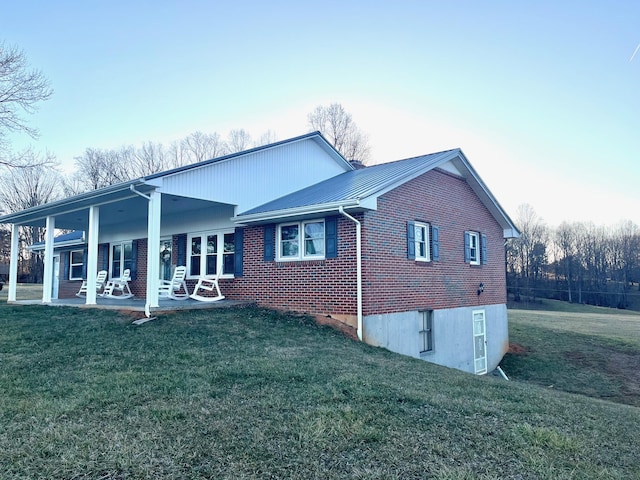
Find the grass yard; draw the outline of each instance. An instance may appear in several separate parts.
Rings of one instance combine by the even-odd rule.
[[[558,389],[640,407],[640,313],[596,307],[570,306],[561,302],[547,302],[547,308],[555,308],[555,311],[509,310],[509,322],[511,349],[501,364],[513,380],[529,382],[550,389]]]
[[[0,300],[0,421],[0,479],[196,479],[200,478],[257,479],[269,478],[318,479],[626,479],[639,478],[640,408],[491,377],[476,377],[361,344],[301,317],[254,309],[199,311],[168,315],[136,327],[127,316],[109,311],[30,306],[13,307]]]

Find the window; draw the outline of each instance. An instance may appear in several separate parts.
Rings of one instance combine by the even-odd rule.
[[[69,280],[82,280],[83,276],[84,256],[84,250],[74,250],[76,251],[71,251],[69,257],[70,261],[69,274]]]
[[[111,278],[118,278],[122,276],[124,270],[129,269],[133,274],[133,247],[132,242],[124,242],[111,245]]]
[[[317,221],[310,221],[279,225],[277,230],[278,250],[278,260],[292,260],[321,259],[325,258],[325,224],[324,220]]]
[[[429,225],[422,223],[417,222],[414,224],[415,234],[415,259],[421,261],[430,261],[430,244]]]
[[[188,247],[188,260],[187,261],[189,268],[188,276],[195,277],[209,275],[215,275],[220,271],[222,275],[233,275],[234,271],[235,235],[231,232],[206,232],[208,233],[193,234],[189,235]]]
[[[469,263],[476,265],[480,264],[479,251],[479,236],[477,232],[469,232]]]
[[[487,238],[485,234],[472,231],[467,231],[465,234],[465,262],[474,265],[487,264]]]
[[[421,322],[419,334],[421,339],[421,353],[429,352],[433,351],[433,310],[427,310],[421,312],[420,322]]]
[[[410,259],[424,262],[439,261],[440,257],[439,232],[439,228],[429,223],[409,221],[407,224],[407,258]]]

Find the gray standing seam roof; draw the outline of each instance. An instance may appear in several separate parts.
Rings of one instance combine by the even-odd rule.
[[[417,172],[439,164],[445,157],[450,158],[453,152],[459,152],[459,149],[445,151],[372,166],[361,169],[346,172],[301,190],[246,211],[239,214],[238,217],[250,215],[316,205],[320,205],[344,201],[364,199]]]

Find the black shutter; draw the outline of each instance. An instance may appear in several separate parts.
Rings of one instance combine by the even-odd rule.
[[[338,246],[337,221],[337,217],[329,217],[325,219],[325,258],[337,258],[338,254]]]
[[[87,266],[88,252],[86,248],[84,249],[83,250],[83,259],[82,270],[82,278],[85,279],[87,278]]]
[[[275,224],[264,225],[264,261],[273,261],[275,257]]]
[[[431,228],[431,256],[433,261],[439,261],[439,228],[432,225]]]
[[[487,238],[485,234],[481,234],[481,264],[485,265],[486,263],[487,265]]]
[[[66,281],[70,279],[70,252],[62,252],[61,255],[61,261],[63,264],[64,268],[63,272],[63,277]]]
[[[415,223],[410,220],[407,224],[407,259],[416,259],[415,248]]]
[[[464,237],[464,259],[465,263],[470,263],[471,257],[470,235],[469,232],[465,232]]]
[[[186,266],[186,256],[187,238],[187,234],[181,234],[176,236],[177,248],[177,253],[176,266]]]
[[[236,228],[234,236],[234,277],[243,277],[243,244],[244,228]]]
[[[133,240],[132,243],[132,263],[130,271],[131,279],[132,281],[136,279],[137,273],[137,268],[138,246],[138,240]],[[124,256],[124,252],[123,250],[123,254]]]
[[[109,244],[105,243],[100,245],[100,248],[102,252],[102,266],[101,270],[106,270],[108,273],[109,269]]]

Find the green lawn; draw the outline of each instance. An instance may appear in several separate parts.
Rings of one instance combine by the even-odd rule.
[[[509,310],[509,323],[511,351],[502,362],[502,366],[513,380],[530,382],[544,387],[582,394],[640,407],[640,317],[639,313],[595,307],[573,307],[569,310],[560,302],[553,302],[549,307],[560,307],[553,311]]]
[[[595,399],[516,381],[507,382],[494,377],[476,377],[361,344],[301,317],[254,309],[203,311],[166,315],[140,326],[131,325],[131,318],[109,311],[32,306],[14,307],[0,301],[0,478],[16,479],[277,478],[312,479],[352,478],[361,479],[640,479],[640,408]]]

